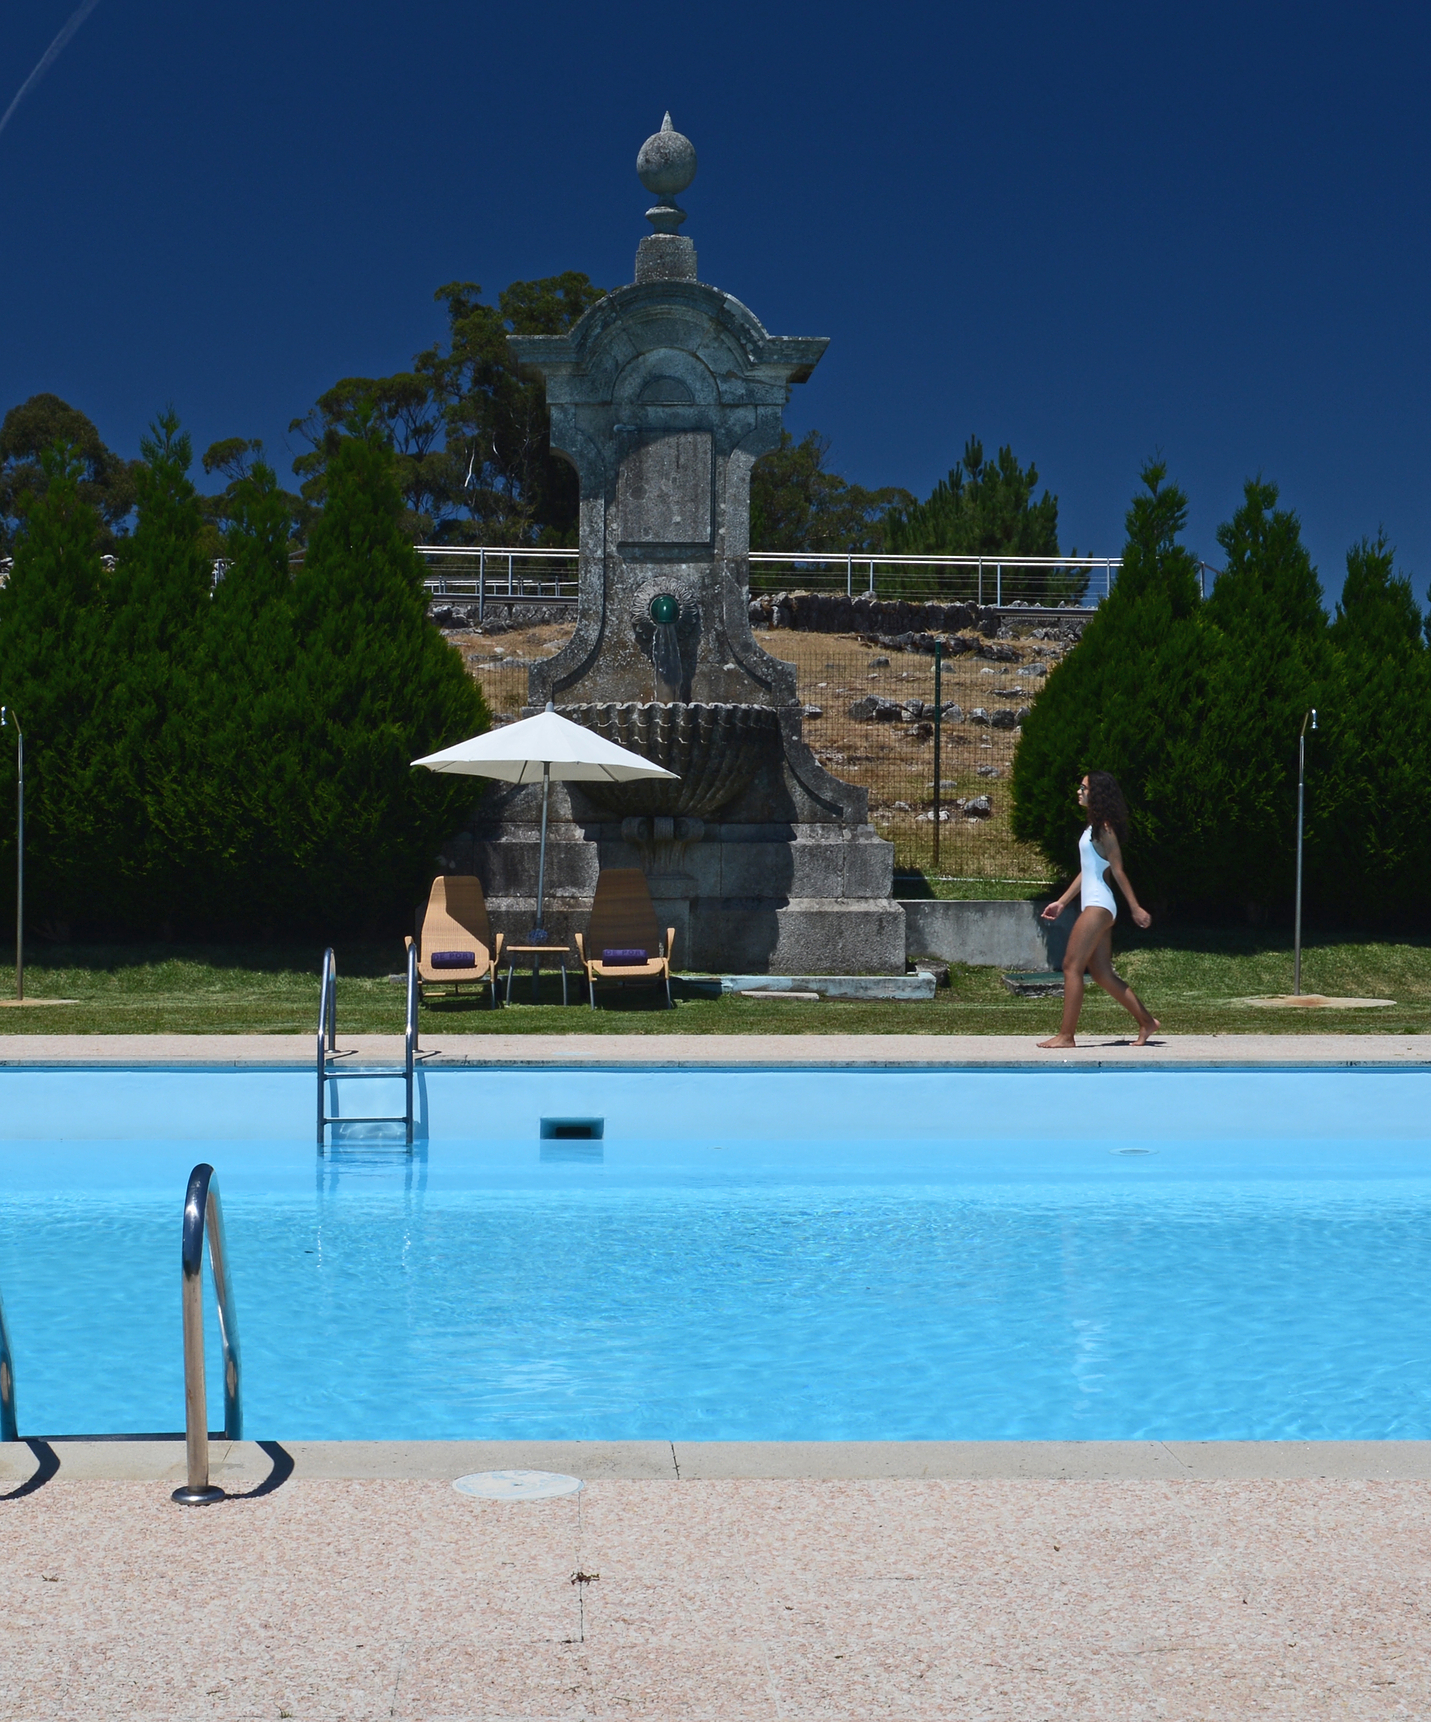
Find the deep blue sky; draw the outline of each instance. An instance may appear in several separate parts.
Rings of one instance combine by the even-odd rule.
[[[38,390],[54,390],[91,415],[110,444],[131,455],[155,410],[172,401],[201,449],[221,435],[259,435],[286,469],[286,424],[340,375],[394,371],[442,331],[431,291],[452,278],[500,286],[573,267],[605,286],[629,280],[646,204],[633,156],[666,107],[699,149],[700,173],[684,201],[704,278],[743,299],[773,332],[832,337],[816,378],[795,393],[788,424],[829,434],[834,468],[859,481],[929,490],[976,430],[989,448],[1007,440],[1059,496],[1063,547],[1116,554],[1141,460],[1159,449],[1191,499],[1190,546],[1215,562],[1215,531],[1256,471],[1279,483],[1333,592],[1350,541],[1384,523],[1423,595],[1431,565],[1427,38],[1424,9],[1405,5],[748,5],[385,5],[308,0],[211,7],[160,0],[103,0],[0,135],[0,411]],[[72,12],[72,0],[34,0],[0,15],[0,110]]]

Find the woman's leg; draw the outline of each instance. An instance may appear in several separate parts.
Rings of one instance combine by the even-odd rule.
[[[1111,922],[1089,959],[1088,970],[1095,982],[1133,1016],[1139,1027],[1139,1033],[1135,1044],[1142,1045],[1147,1043],[1148,1036],[1160,1027],[1158,1020],[1154,1018],[1134,992],[1113,969],[1111,961],[1111,940],[1112,926]]]
[[[1091,907],[1083,910],[1070,933],[1063,965],[1065,985],[1063,1014],[1060,1029],[1054,1036],[1037,1044],[1048,1049],[1076,1046],[1075,1034],[1083,1000],[1085,971],[1099,944],[1111,931],[1113,917],[1106,909]]]

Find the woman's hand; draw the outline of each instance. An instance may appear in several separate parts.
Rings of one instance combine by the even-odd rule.
[[[1062,913],[1066,906],[1064,902],[1060,900],[1048,903],[1041,914],[1041,919],[1049,921],[1056,921]]]
[[[1147,929],[1151,924],[1152,917],[1148,911],[1139,906],[1134,906],[1131,912],[1136,925],[1141,929]]]

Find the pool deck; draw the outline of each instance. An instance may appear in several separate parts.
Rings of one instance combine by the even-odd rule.
[[[452,1034],[428,1032],[420,1057],[428,1068],[579,1066],[685,1068],[747,1066],[889,1068],[975,1067],[1004,1068],[1410,1067],[1431,1065],[1431,1036],[1326,1033],[1160,1036],[1146,1048],[1133,1047],[1126,1038],[1086,1036],[1076,1050],[1040,1051],[1031,1036],[874,1035]],[[315,1035],[96,1035],[0,1035],[0,1068],[22,1066],[315,1066]],[[339,1047],[362,1061],[402,1062],[403,1042],[397,1035],[339,1035]]]
[[[214,1442],[211,1470],[230,1498],[202,1510],[173,1506],[168,1493],[184,1476],[181,1441],[38,1441],[0,1444],[0,1722],[193,1722],[196,1718],[430,1722],[924,1722],[1195,1722],[1363,1722],[1431,1717],[1431,1442],[739,1443]],[[1171,1037],[1149,1051],[1091,1039],[1074,1054],[1042,1054],[1014,1037],[437,1036],[427,1057],[438,1065],[986,1067],[1426,1067],[1431,1039],[1320,1035]],[[0,1065],[313,1066],[314,1040],[303,1037],[0,1036]],[[466,1471],[514,1468],[558,1470],[584,1479],[582,1492],[546,1501],[496,1502],[458,1495],[450,1483]],[[394,1061],[401,1043],[388,1036],[342,1038],[363,1059]]]
[[[54,1444],[60,1468],[41,1481],[28,1446],[0,1448],[0,1624],[4,1653],[0,1716],[18,1722],[219,1718],[520,1722],[943,1719],[1383,1719],[1431,1715],[1431,1444],[904,1444],[786,1448],[682,1445],[295,1444],[291,1449],[215,1445],[216,1474],[232,1497],[213,1508],[178,1508],[167,1497],[183,1453],[179,1444]],[[450,1480],[467,1469],[525,1463],[584,1477],[582,1493],[545,1501],[496,1503],[457,1495]]]

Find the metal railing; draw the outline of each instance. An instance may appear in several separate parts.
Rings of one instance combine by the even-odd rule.
[[[575,607],[577,601],[579,552],[576,548],[490,547],[455,547],[418,545],[417,551],[431,571],[423,583],[432,595],[478,600],[478,626],[483,621],[487,601]]]
[[[179,1504],[209,1504],[224,1498],[224,1490],[210,1483],[202,1268],[206,1238],[213,1277],[222,1357],[224,1404],[224,1439],[242,1439],[241,1370],[239,1342],[219,1186],[213,1166],[202,1162],[191,1172],[183,1212],[181,1257],[187,1484],[173,1492],[172,1499]]]
[[[750,558],[752,595],[784,589],[842,592],[848,597],[942,599],[1003,607],[1007,603],[1094,608],[1110,591],[1122,559],[1093,557],[1033,557],[958,555],[898,555],[751,552]]]
[[[0,1441],[19,1441],[16,1416],[13,1355],[4,1313],[3,1298],[0,1298]]]
[[[1108,595],[1121,567],[1121,557],[923,556],[803,551],[749,553],[750,589],[755,596],[784,589],[842,592],[849,597],[964,600],[995,607],[1095,607]],[[487,601],[574,606],[577,600],[579,551],[574,548],[420,546],[416,548],[431,570],[424,583],[432,595],[478,601],[480,627]],[[1201,562],[1202,596],[1221,571]]]
[[[404,1065],[401,1073],[405,1082],[405,1112],[401,1115],[336,1116],[327,1113],[327,1085],[330,1081],[364,1079],[395,1079],[400,1073],[393,1068],[337,1069],[330,1066],[329,1057],[336,1053],[336,956],[331,946],[325,950],[322,963],[316,1051],[317,1100],[317,1143],[320,1154],[325,1151],[327,1126],[339,1123],[404,1123],[407,1148],[413,1147],[414,1131],[415,1060],[420,1049],[418,1013],[420,998],[416,949],[410,945],[407,951]]]
[[[751,593],[789,589],[842,591],[848,596],[966,599],[1001,607],[1006,600],[1095,606],[1107,594],[1121,564],[1119,558],[1075,557],[909,556],[805,551],[792,553],[752,552],[749,556]],[[480,625],[487,602],[575,605],[577,599],[579,552],[576,548],[418,546],[417,551],[429,568],[424,585],[435,596],[478,601]]]

